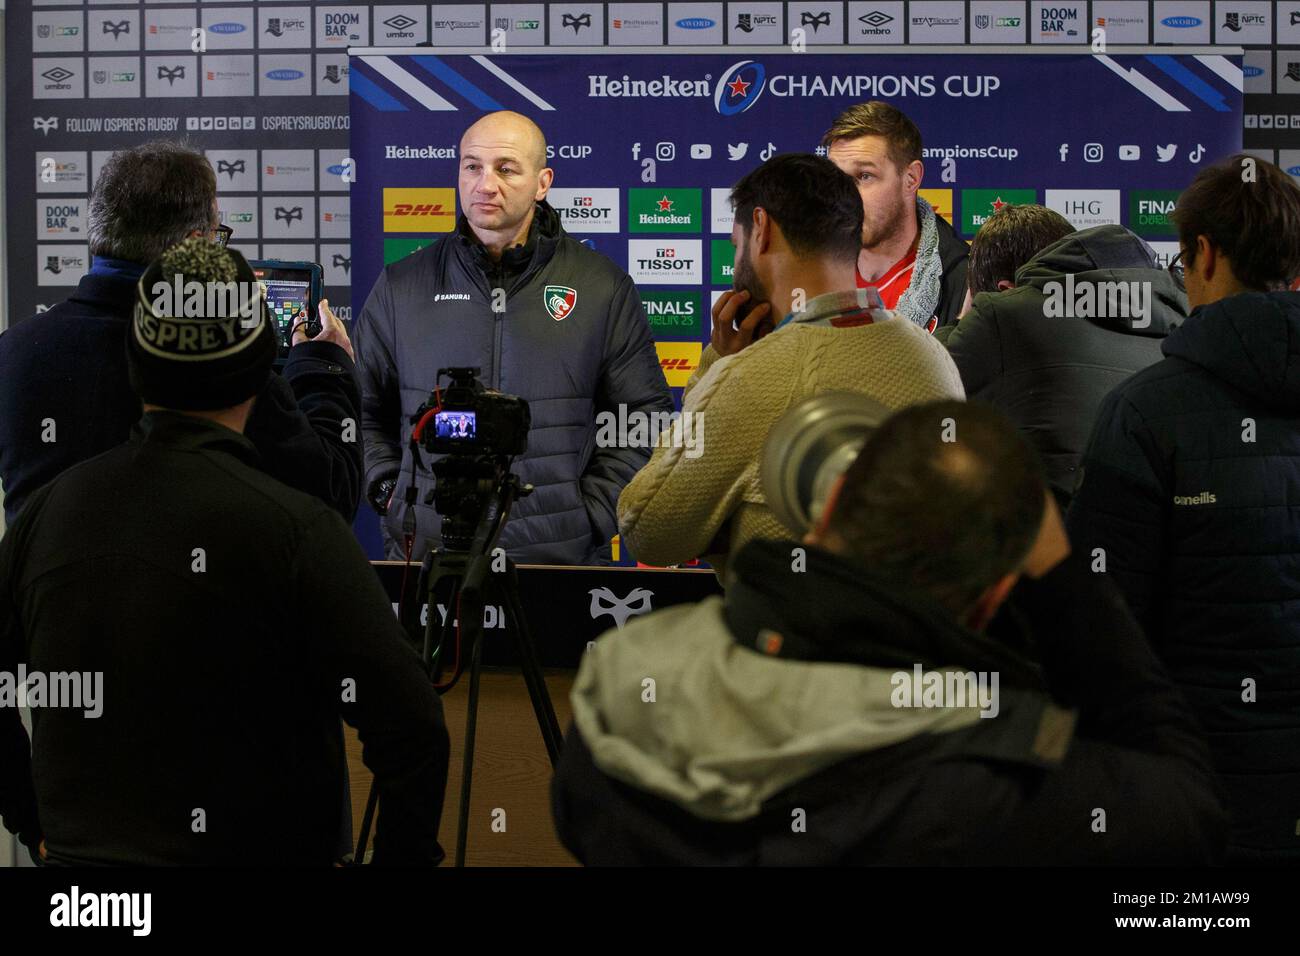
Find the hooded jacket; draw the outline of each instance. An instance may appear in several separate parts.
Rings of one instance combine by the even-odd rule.
[[[1043,669],[989,636],[969,632],[926,596],[873,581],[860,567],[811,546],[805,573],[790,573],[790,542],[758,540],[735,556],[735,578],[726,595],[632,619],[587,650],[572,692],[574,721],[551,789],[557,830],[568,849],[587,864],[800,864],[1193,863],[1213,861],[1221,852],[1227,827],[1204,747],[1181,700],[1109,582],[1072,558],[1038,581],[1022,581],[1015,598],[1038,644]],[[983,672],[989,694],[929,707],[901,697],[919,668],[924,673]],[[1096,807],[1106,807],[1106,833],[1094,832]],[[1062,616],[1062,601],[1078,611]]]
[[[1107,567],[1204,725],[1234,815],[1230,862],[1300,862],[1300,576],[1300,308],[1300,293],[1243,293],[1197,309],[1163,344],[1164,359],[1121,384],[1103,403],[1084,460],[1084,477],[1067,518],[1070,538],[1078,550],[1102,549]]]
[[[625,406],[628,414],[672,413],[673,404],[634,282],[614,262],[567,235],[550,204],[538,201],[525,262],[492,263],[461,214],[456,233],[384,268],[374,286],[355,328],[362,406],[367,489],[381,478],[400,478],[384,523],[389,557],[400,557],[411,472],[411,417],[433,390],[438,368],[478,366],[485,386],[528,400],[531,416],[527,453],[514,462],[513,471],[536,491],[516,501],[499,543],[517,562],[596,563],[616,532],[615,507],[621,488],[650,457],[650,446],[597,447],[597,413]],[[418,558],[439,542],[440,519],[426,498],[434,483],[428,467],[437,457],[421,450],[422,466],[416,469],[414,557]],[[570,310],[557,316],[547,306],[555,287],[575,293]],[[494,311],[494,288],[505,288],[504,308]]]
[[[1017,271],[1013,290],[976,295],[971,309],[945,341],[961,374],[968,398],[984,401],[1004,412],[1040,453],[1050,486],[1065,503],[1074,492],[1078,466],[1102,398],[1132,373],[1161,360],[1160,340],[1186,317],[1186,298],[1167,271],[1157,268],[1148,244],[1120,225],[1104,225],[1069,234],[1044,249]],[[1112,301],[1102,283],[1124,283]]]

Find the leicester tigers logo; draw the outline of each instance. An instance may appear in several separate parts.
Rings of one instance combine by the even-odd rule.
[[[561,321],[571,313],[576,304],[576,290],[569,287],[557,285],[546,285],[543,296],[544,305],[549,315],[556,321]]]

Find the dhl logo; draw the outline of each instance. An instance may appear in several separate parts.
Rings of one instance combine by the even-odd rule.
[[[455,224],[455,191],[451,188],[434,188],[386,187],[383,191],[383,232],[413,233],[452,232]]]
[[[679,387],[684,386],[694,371],[698,368],[703,346],[698,342],[656,342],[656,349],[669,387]]]
[[[929,203],[933,208],[936,214],[947,221],[951,225],[953,221],[953,189],[924,188],[918,190],[918,195]]]

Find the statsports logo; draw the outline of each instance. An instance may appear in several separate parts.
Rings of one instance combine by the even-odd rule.
[[[385,187],[383,191],[383,232],[389,233],[453,232],[456,218],[455,190],[451,188],[429,188]]]
[[[576,305],[576,290],[570,287],[555,285],[548,285],[544,287],[543,300],[547,313],[557,322],[562,320],[570,314]]]

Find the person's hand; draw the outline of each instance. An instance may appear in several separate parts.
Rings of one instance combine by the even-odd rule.
[[[1071,549],[1054,495],[1049,490],[1045,495],[1046,500],[1043,518],[1037,538],[1024,563],[1023,572],[1026,576],[1037,579],[1042,577],[1069,555]]]
[[[367,498],[372,508],[381,516],[386,515],[390,509],[398,482],[397,474],[375,479],[368,491]]]
[[[712,308],[712,328],[711,345],[720,356],[735,354],[757,339],[773,330],[774,324],[771,318],[771,303],[764,302],[753,305],[740,321],[736,320],[750,300],[750,292],[733,290],[724,292]]]
[[[322,299],[318,308],[322,329],[315,337],[309,337],[306,333],[306,323],[295,323],[291,344],[296,345],[309,341],[333,342],[343,348],[355,362],[354,350],[346,329],[329,307],[328,300]]]

